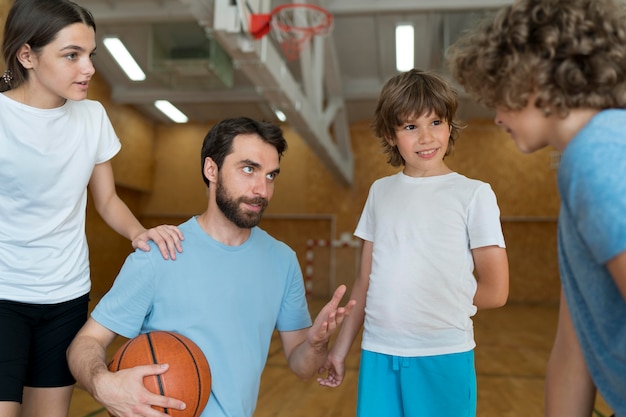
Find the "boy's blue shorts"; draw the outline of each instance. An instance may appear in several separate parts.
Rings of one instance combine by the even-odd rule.
[[[362,350],[360,365],[357,402],[357,417],[476,417],[477,386],[473,350],[461,353],[419,357],[399,357]]]

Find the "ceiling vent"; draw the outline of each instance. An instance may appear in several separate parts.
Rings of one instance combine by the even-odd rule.
[[[234,68],[231,58],[216,41],[208,37],[203,29],[195,22],[156,24],[151,27],[150,58],[150,68],[153,73],[168,82],[172,87],[194,89],[232,88],[234,84]]]

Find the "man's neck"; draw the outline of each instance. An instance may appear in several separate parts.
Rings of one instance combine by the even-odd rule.
[[[208,209],[208,210],[199,215],[197,220],[202,229],[215,240],[225,245],[232,246],[238,246],[247,241],[251,233],[251,229],[247,228],[241,228],[237,226],[228,219],[220,212]]]

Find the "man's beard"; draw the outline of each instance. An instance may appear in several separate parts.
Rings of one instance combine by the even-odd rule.
[[[218,207],[226,217],[237,226],[241,228],[251,228],[257,226],[261,219],[264,211],[268,204],[267,199],[260,197],[249,199],[242,197],[236,198],[231,198],[226,188],[222,186],[221,178],[218,178],[216,185],[216,203]],[[257,212],[247,212],[240,209],[240,203],[252,204],[261,206],[261,210]]]

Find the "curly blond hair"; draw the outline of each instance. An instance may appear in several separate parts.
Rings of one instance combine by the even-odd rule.
[[[404,166],[405,162],[397,148],[392,143],[396,133],[396,128],[407,122],[411,117],[417,117],[432,112],[449,124],[451,129],[447,151],[444,157],[449,155],[453,152],[455,143],[464,125],[455,119],[458,106],[457,93],[444,78],[433,72],[414,69],[393,76],[387,81],[381,90],[374,116],[372,126],[375,136],[379,139],[384,151],[387,155],[389,164],[395,167]]]
[[[526,106],[529,95],[536,93],[535,106],[548,115],[555,113],[561,116],[567,115],[570,109],[583,108],[603,109],[626,107],[626,8],[612,0],[519,0],[512,5],[504,8],[462,36],[448,51],[447,60],[453,77],[476,100],[490,108],[501,107],[511,110],[517,110]]]

